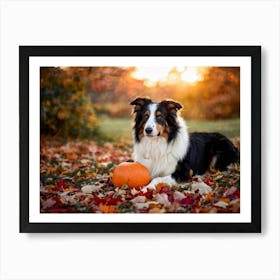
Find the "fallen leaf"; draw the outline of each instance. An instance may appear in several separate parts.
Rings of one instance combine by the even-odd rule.
[[[146,197],[144,196],[138,196],[133,199],[131,199],[131,202],[134,203],[144,203],[146,201]]]
[[[46,200],[42,203],[43,210],[44,209],[49,208],[55,205],[56,203],[56,201],[54,199],[50,198]]]
[[[108,205],[100,204],[99,206],[100,208],[103,213],[117,213],[117,207],[112,205]]]
[[[168,195],[165,193],[160,194],[159,192],[156,196],[156,201],[159,203],[164,205],[164,207],[170,207],[171,204],[169,200],[168,199]]]
[[[100,185],[86,185],[82,187],[81,190],[83,193],[91,193],[96,192],[100,190],[102,186]]]
[[[192,182],[191,189],[193,191],[194,191],[198,190],[200,194],[206,194],[212,191],[212,188],[203,182],[194,182],[193,184]]]
[[[213,205],[215,206],[225,208],[227,208],[228,205],[229,204],[223,201],[218,201],[218,202]]]

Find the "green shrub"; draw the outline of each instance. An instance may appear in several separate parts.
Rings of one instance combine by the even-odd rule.
[[[93,106],[89,96],[86,94],[85,87],[85,83],[83,80],[84,73],[80,73],[80,68],[63,68],[46,67],[41,68],[40,85],[40,99],[41,111],[40,116],[41,134],[46,135],[58,136],[74,138],[91,138],[97,134],[97,120]]]

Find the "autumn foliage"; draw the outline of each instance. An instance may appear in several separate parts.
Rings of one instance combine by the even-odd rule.
[[[155,190],[148,189],[147,192],[130,187],[125,183],[116,188],[112,181],[112,175],[121,162],[129,161],[132,151],[130,145],[125,143],[106,143],[100,146],[93,141],[81,141],[63,143],[51,141],[41,141],[40,180],[40,213],[47,213],[240,213],[240,169],[239,164],[229,166],[228,170],[221,172],[217,170],[213,170],[202,176],[194,176],[187,181],[173,186],[161,183],[157,185]],[[208,194],[198,192],[194,187],[199,185],[207,185],[211,190]],[[135,178],[137,182],[141,183],[141,178]]]
[[[41,68],[40,99],[41,102],[40,111],[41,134],[54,136],[55,135],[69,137],[91,138],[93,136],[97,134],[97,120],[93,106],[89,96],[86,91],[84,77],[86,74],[83,69],[77,68],[70,68],[66,70],[59,68]]]
[[[185,108],[182,113],[186,118],[199,119],[222,119],[226,118],[239,117],[240,99],[240,67],[211,67],[204,75],[203,80],[195,85],[186,88],[178,87],[175,95],[175,99],[181,97],[181,102],[184,104]]]
[[[88,92],[91,96],[97,113],[103,114],[107,114],[112,117],[125,117],[130,116],[131,109],[128,105],[129,101],[138,96],[147,96],[157,101],[167,98],[178,100],[184,107],[182,113],[185,118],[190,119],[222,119],[226,118],[239,117],[240,93],[240,67],[202,67],[201,72],[201,79],[195,82],[191,83],[183,81],[175,67],[171,69],[165,81],[156,81],[152,86],[145,80],[138,80],[132,77],[136,68],[102,67],[94,68],[94,70],[89,78]]]
[[[96,134],[99,116],[120,117],[131,117],[131,108],[128,103],[137,96],[147,96],[157,101],[167,98],[171,98],[180,102],[184,107],[181,114],[187,119],[218,119],[239,117],[240,93],[240,67],[197,67],[201,78],[190,83],[182,79],[184,72],[180,73],[174,65],[163,81],[159,80],[151,84],[148,79],[138,79],[133,75],[138,67],[42,67],[40,79],[41,92],[41,134],[88,138]],[[184,66],[185,73],[189,68]]]

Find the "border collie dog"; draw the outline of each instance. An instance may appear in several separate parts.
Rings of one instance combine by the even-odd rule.
[[[133,129],[134,149],[133,157],[135,161],[147,167],[150,172],[152,180],[151,183],[144,187],[143,190],[152,189],[159,183],[165,183],[172,186],[184,182],[193,175],[200,175],[205,173],[210,168],[218,169],[222,171],[227,169],[228,164],[239,161],[239,151],[234,146],[230,140],[220,133],[188,133],[184,120],[179,115],[179,110],[182,109],[182,105],[172,100],[164,100],[159,103],[154,103],[151,99],[145,98],[137,98],[129,104],[134,105],[135,116]]]

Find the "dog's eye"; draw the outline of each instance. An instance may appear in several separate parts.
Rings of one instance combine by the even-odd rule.
[[[164,125],[166,122],[163,116],[160,115],[156,117],[156,121],[161,125]]]
[[[149,115],[147,114],[145,115],[144,116],[144,120],[147,120],[149,117]]]

